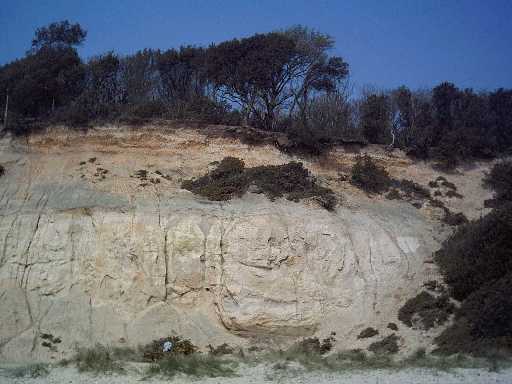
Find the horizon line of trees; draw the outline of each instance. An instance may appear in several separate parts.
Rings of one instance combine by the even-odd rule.
[[[512,90],[505,89],[483,92],[457,88],[454,84],[445,82],[430,90],[414,91],[402,86],[388,91],[367,90],[358,98],[351,97],[348,64],[340,57],[329,54],[335,43],[330,36],[302,26],[227,41],[205,47],[189,46],[166,50],[143,49],[132,55],[121,56],[111,51],[83,61],[75,49],[85,41],[87,33],[80,25],[62,21],[37,29],[31,47],[24,57],[0,67],[0,104],[6,112],[7,128],[19,134],[28,133],[36,126],[32,121],[83,126],[95,121],[111,121],[120,120],[134,123],[153,118],[174,119],[190,119],[219,124],[251,126],[266,130],[284,132],[316,154],[327,144],[343,140],[359,140],[406,149],[415,156],[425,158],[434,157],[452,165],[458,158],[477,157],[491,157],[509,152],[512,147]]]

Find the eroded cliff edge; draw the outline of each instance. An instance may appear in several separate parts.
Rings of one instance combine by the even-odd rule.
[[[233,139],[214,137],[184,129],[172,130],[112,131],[107,128],[78,133],[49,132],[24,139],[2,138],[0,161],[8,170],[0,181],[0,358],[7,360],[44,360],[66,358],[79,346],[98,344],[135,346],[172,333],[187,337],[200,346],[225,343],[243,345],[261,342],[282,342],[309,335],[325,336],[336,331],[339,348],[354,348],[365,344],[356,337],[363,328],[373,326],[386,335],[388,322],[397,322],[397,309],[427,281],[439,278],[430,257],[447,231],[437,222],[435,210],[417,209],[405,202],[371,199],[351,187],[338,176],[355,155],[336,148],[324,162],[303,162],[313,173],[343,197],[335,212],[329,212],[311,202],[292,203],[283,199],[271,202],[262,195],[252,194],[227,202],[210,202],[180,188],[181,179],[202,174],[213,163],[228,155],[242,158],[248,165],[283,164],[292,159],[271,146],[249,147]],[[471,199],[452,199],[446,203],[472,217],[480,215],[486,193],[478,184],[487,166],[479,165],[453,177],[463,194],[471,194]],[[435,173],[429,166],[413,164],[402,156],[378,155],[392,173],[425,182]],[[428,342],[433,334],[399,327],[404,349]],[[52,334],[62,341],[51,348],[42,344],[42,334]],[[146,170],[150,181],[141,181],[136,172]]]

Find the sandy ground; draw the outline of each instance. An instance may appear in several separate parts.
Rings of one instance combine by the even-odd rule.
[[[311,372],[290,369],[283,372],[276,372],[269,367],[260,365],[253,367],[243,367],[239,376],[226,378],[207,378],[201,379],[184,376],[177,376],[171,379],[154,377],[149,378],[135,372],[124,375],[102,375],[98,376],[80,373],[75,368],[53,368],[47,377],[33,378],[15,378],[3,376],[0,369],[0,384],[27,384],[31,383],[58,384],[62,383],[121,384],[137,383],[141,381],[151,383],[199,383],[218,384],[267,383],[271,382],[282,383],[311,383],[320,384],[341,383],[362,384],[371,383],[379,384],[394,383],[407,384],[412,383],[417,384],[444,383],[448,384],[467,383],[512,383],[512,369],[503,370],[498,372],[492,372],[482,369],[455,369],[448,372],[419,369],[408,369],[396,371],[386,370],[359,371],[335,373]]]

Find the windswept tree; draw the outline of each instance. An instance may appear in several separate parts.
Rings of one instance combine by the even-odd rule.
[[[328,56],[328,51],[334,47],[334,41],[330,36],[299,25],[290,28],[281,32],[295,42],[295,55],[293,64],[291,65],[292,71],[290,90],[293,97],[293,101],[289,111],[291,117],[297,108],[300,117],[304,123],[306,122],[312,94],[320,92],[331,93],[336,91],[341,81],[347,77],[349,72],[348,64],[340,57],[335,56],[331,57]]]
[[[84,41],[87,35],[87,33],[78,23],[72,24],[67,20],[52,23],[47,26],[39,28],[36,30],[34,39],[32,41],[32,48],[35,52],[43,48],[60,48],[67,47],[67,48],[81,45]]]
[[[265,129],[276,130],[278,116],[281,111],[288,111],[290,116],[297,107],[305,115],[310,95],[314,91],[334,91],[339,80],[348,75],[348,65],[339,57],[328,57],[327,52],[332,46],[332,40],[327,36],[312,32],[300,26],[289,30],[255,35],[241,40],[235,39],[209,47],[207,61],[208,75],[223,96],[241,106],[242,114],[246,120],[252,115]]]

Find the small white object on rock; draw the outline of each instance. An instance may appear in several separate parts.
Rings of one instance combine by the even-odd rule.
[[[173,346],[172,342],[168,341],[166,341],[163,346],[163,352],[170,352],[172,350]]]

